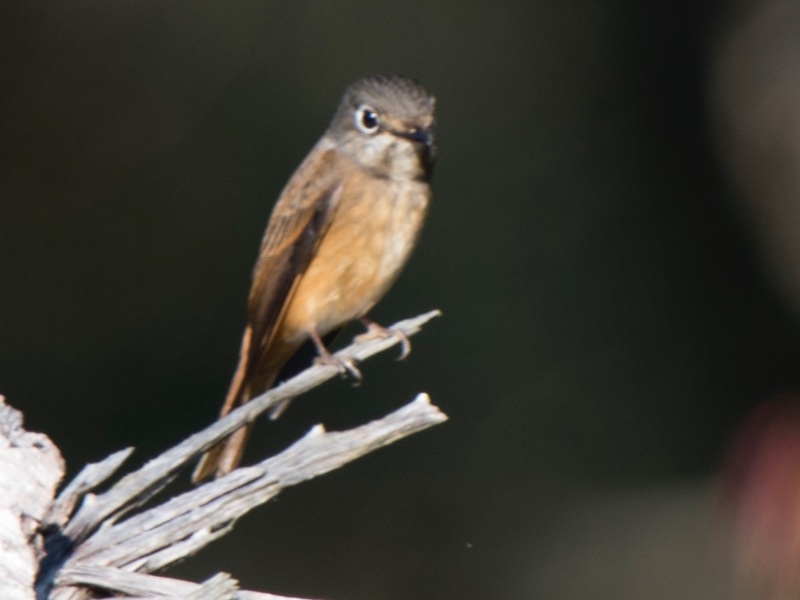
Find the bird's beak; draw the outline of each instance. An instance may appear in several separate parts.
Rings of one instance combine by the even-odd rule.
[[[393,132],[400,137],[421,143],[427,147],[432,146],[433,142],[433,133],[432,128],[426,128],[416,127]]]
[[[392,131],[395,135],[421,144],[423,148],[422,156],[425,163],[430,165],[434,162],[436,154],[435,137],[434,127],[418,127],[408,128]]]

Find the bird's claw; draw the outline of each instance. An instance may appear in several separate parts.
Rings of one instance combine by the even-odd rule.
[[[355,337],[355,341],[365,341],[373,339],[379,339],[394,338],[400,341],[401,347],[401,351],[396,360],[403,360],[410,354],[411,348],[411,343],[406,333],[399,329],[385,327],[375,322],[365,318],[360,319],[367,329],[366,332]]]
[[[329,352],[325,352],[318,355],[315,359],[316,364],[335,367],[343,377],[349,375],[354,379],[356,383],[360,383],[364,378],[352,359],[345,357],[334,355]]]

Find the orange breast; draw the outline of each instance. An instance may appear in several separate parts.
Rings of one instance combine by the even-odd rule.
[[[300,281],[280,327],[279,339],[303,341],[310,327],[315,327],[322,335],[366,314],[382,297],[397,277],[414,247],[426,212],[430,194],[429,185],[413,181],[400,182],[363,176],[355,179],[344,188],[336,213],[307,270]]]

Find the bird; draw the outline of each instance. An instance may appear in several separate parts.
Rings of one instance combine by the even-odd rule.
[[[329,126],[287,182],[271,212],[253,273],[247,308],[247,319],[237,366],[220,413],[220,418],[275,385],[282,368],[309,340],[315,345],[319,360],[361,377],[354,364],[334,358],[322,340],[351,321],[361,319],[367,327],[367,335],[401,337],[404,357],[409,348],[407,338],[368,319],[366,315],[394,283],[416,245],[431,202],[431,175],[436,156],[434,107],[436,99],[415,79],[395,74],[376,74],[359,79],[347,87]],[[191,479],[196,483],[226,475],[239,464],[252,424],[245,425],[202,455]],[[275,408],[274,419],[286,408],[286,403]]]

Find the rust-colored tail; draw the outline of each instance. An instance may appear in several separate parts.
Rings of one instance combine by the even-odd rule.
[[[211,477],[217,478],[227,474],[237,467],[242,457],[249,434],[252,428],[252,424],[247,424],[207,451],[201,458],[192,475],[192,483],[199,483]],[[252,331],[248,326],[243,337],[239,363],[231,383],[227,396],[220,413],[220,418],[224,417],[235,408],[251,399],[254,395],[247,381],[247,370],[250,341]],[[278,371],[267,376],[265,389],[271,386],[276,376]]]
[[[192,475],[192,482],[196,484],[200,483],[207,479],[220,477],[235,469],[242,457],[247,439],[252,428],[252,424],[248,424],[235,432],[205,453],[201,458]]]

